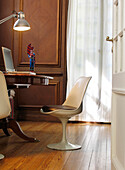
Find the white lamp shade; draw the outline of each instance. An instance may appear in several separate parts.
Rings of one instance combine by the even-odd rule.
[[[24,19],[18,19],[15,23],[13,27],[14,30],[19,31],[26,31],[30,29],[30,26],[28,22]]]

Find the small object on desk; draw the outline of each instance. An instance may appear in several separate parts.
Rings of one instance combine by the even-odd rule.
[[[31,47],[31,42],[27,47],[27,52],[28,56],[30,59],[30,71],[34,71],[35,65],[35,53],[33,52],[34,48],[35,47]]]

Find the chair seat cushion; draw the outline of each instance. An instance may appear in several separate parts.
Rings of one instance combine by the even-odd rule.
[[[50,112],[58,109],[67,110],[73,110],[77,108],[68,106],[61,105],[46,105],[42,107],[43,112]]]

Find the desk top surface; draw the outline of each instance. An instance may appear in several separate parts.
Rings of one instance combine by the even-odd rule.
[[[50,76],[35,74],[37,75],[25,73],[4,73],[5,77],[28,77],[39,78],[48,79],[52,79],[54,78]]]

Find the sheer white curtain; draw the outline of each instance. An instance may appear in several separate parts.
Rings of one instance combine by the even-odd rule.
[[[112,37],[112,0],[69,0],[68,16],[67,33],[67,71],[68,77],[67,92],[67,96],[77,78],[81,76],[92,76],[92,79],[89,85],[86,95],[84,99],[83,108],[83,113],[75,117],[75,120],[89,121],[104,122],[111,122],[111,99],[112,63],[112,55],[111,51],[112,45],[110,42],[106,42],[106,35]]]

